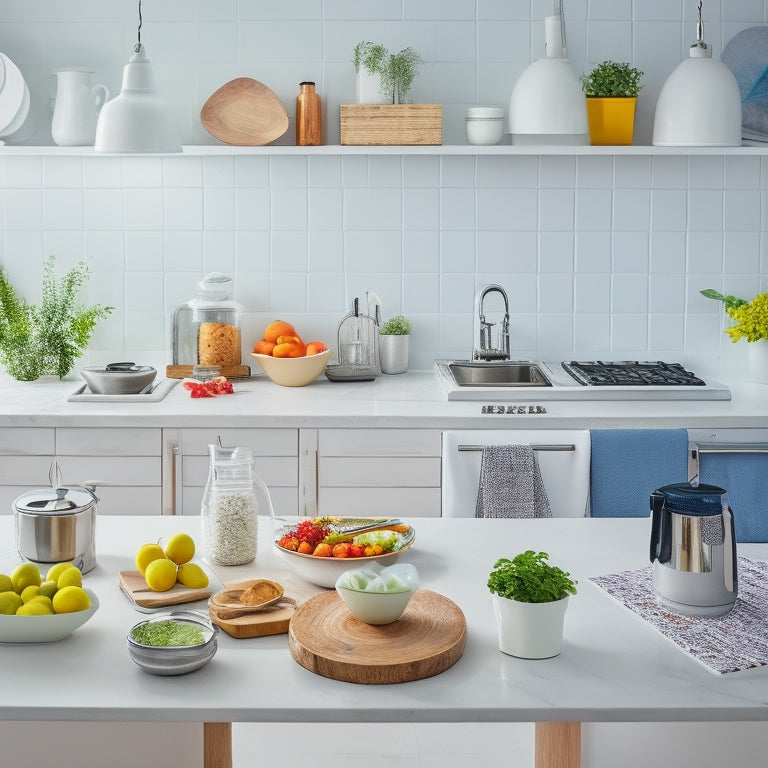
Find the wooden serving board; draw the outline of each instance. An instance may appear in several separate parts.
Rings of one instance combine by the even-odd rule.
[[[224,366],[220,368],[219,374],[229,379],[238,378],[249,378],[251,374],[251,370],[249,366],[241,365],[236,366]],[[193,365],[166,365],[166,377],[170,379],[180,379],[192,377],[194,369]]]
[[[435,592],[419,589],[413,596],[402,617],[391,624],[377,626],[369,625],[354,617],[335,591],[329,591],[312,598],[298,607],[289,627],[289,648],[294,659],[303,667],[325,677],[348,682],[367,684],[391,684],[421,679],[441,673],[456,663],[464,651],[466,640],[466,622],[462,610],[449,599]]]
[[[177,582],[171,589],[164,592],[154,592],[147,585],[143,575],[138,571],[119,571],[119,581],[122,591],[137,605],[143,608],[157,608],[208,599],[214,590],[210,587],[203,589],[194,589],[186,587]]]
[[[232,618],[222,618],[215,607],[209,603],[208,607],[211,620],[230,636],[240,639],[287,633],[292,619],[299,605],[318,594],[319,588],[301,579],[283,578],[284,596],[295,600],[295,605],[279,605],[264,611]],[[245,581],[226,584],[225,589],[236,589],[252,583],[252,579]]]

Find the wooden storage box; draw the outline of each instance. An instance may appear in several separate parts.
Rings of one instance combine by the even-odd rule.
[[[340,111],[341,145],[442,145],[442,106],[437,104],[341,104]]]

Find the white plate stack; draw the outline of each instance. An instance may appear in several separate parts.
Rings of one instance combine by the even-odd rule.
[[[22,127],[29,113],[30,101],[30,95],[28,87],[19,69],[7,55],[0,53],[0,144],[4,143],[2,139],[15,133]]]

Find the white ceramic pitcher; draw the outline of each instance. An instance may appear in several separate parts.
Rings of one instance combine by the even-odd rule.
[[[104,84],[92,85],[91,80],[94,71],[83,68],[67,68],[55,71],[57,82],[56,94],[51,131],[53,141],[60,146],[88,146],[94,144],[97,119],[102,106],[109,97],[109,91]]]

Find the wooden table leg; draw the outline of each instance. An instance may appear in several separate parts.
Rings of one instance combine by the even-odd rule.
[[[535,726],[535,768],[581,768],[581,722],[537,722]]]
[[[203,726],[203,768],[232,768],[232,741],[231,736],[232,724],[227,722],[205,722]]]

